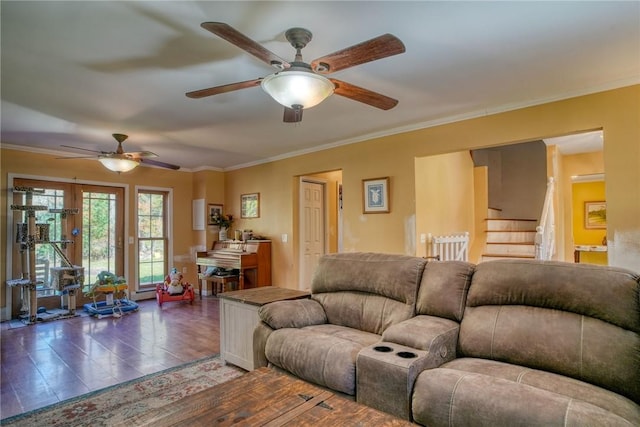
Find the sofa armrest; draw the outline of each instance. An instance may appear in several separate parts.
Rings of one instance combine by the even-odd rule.
[[[420,315],[393,325],[385,330],[382,336],[383,341],[395,343],[406,346],[429,352],[430,356],[435,363],[434,366],[438,366],[455,358],[460,324],[451,320],[432,316]]]
[[[261,307],[258,312],[261,320],[274,330],[285,328],[301,328],[307,326],[323,324],[327,323],[327,318],[323,307],[317,301],[309,299],[293,300],[279,301],[267,304]]]
[[[254,370],[268,365],[268,361],[265,354],[266,343],[270,335],[273,331],[273,329],[263,322],[260,322],[254,330],[253,335],[253,350]]]

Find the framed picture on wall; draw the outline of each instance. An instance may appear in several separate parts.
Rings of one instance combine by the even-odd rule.
[[[585,229],[606,229],[606,201],[590,201],[585,203]]]
[[[208,204],[207,215],[207,220],[208,225],[214,225],[214,223],[213,218],[217,216],[217,217],[221,217],[223,214],[223,205],[221,204]]]
[[[383,178],[363,179],[363,213],[386,213],[390,212],[389,201],[389,177],[381,177]]]
[[[249,194],[241,194],[241,218],[260,218],[260,193],[251,193]]]

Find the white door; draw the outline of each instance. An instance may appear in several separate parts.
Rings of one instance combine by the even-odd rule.
[[[313,274],[320,258],[325,252],[325,203],[324,184],[322,183],[304,180],[301,180],[300,203],[300,278],[299,289],[309,289],[310,287]]]

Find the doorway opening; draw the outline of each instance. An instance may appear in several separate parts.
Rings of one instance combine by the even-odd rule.
[[[487,249],[487,224],[495,215],[490,208],[503,208],[534,221],[534,230],[540,221],[548,178],[554,177],[553,207],[555,220],[554,235],[556,248],[552,259],[573,262],[576,242],[573,235],[574,213],[572,198],[572,177],[595,174],[604,174],[603,147],[604,143],[602,130],[596,130],[493,147],[482,150],[455,152],[416,159],[416,233],[420,243],[415,253],[420,256],[425,253],[425,237],[430,233],[441,233],[470,231],[470,261],[474,263],[482,262],[484,253],[490,253]],[[518,178],[511,178],[509,170],[520,174],[526,167],[513,168],[513,164],[523,164],[513,156],[524,155],[527,169],[532,163],[527,146],[540,150],[542,145],[542,161],[537,161],[539,170],[535,174],[535,183],[531,182],[533,175],[529,172]],[[486,154],[487,164],[476,164],[478,152]],[[487,170],[497,165],[499,169],[498,179]],[[490,205],[490,194],[501,206]],[[511,244],[500,246],[510,252],[515,246]],[[529,210],[524,214],[518,211],[525,207]],[[578,214],[583,215],[583,207]],[[515,186],[519,180],[522,185]]]
[[[339,252],[341,248],[342,222],[341,196],[342,172],[338,171],[310,174],[298,177],[299,193],[298,199],[297,230],[299,289],[305,290],[310,288],[312,278],[321,256],[327,253]]]

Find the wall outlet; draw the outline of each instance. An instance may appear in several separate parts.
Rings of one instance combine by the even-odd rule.
[[[282,234],[281,237],[281,239],[283,243],[287,243],[288,241],[288,235],[286,234]]]
[[[426,243],[427,239],[427,235],[425,233],[421,233],[420,236],[420,243]]]
[[[187,267],[183,267],[182,272],[183,274],[187,274],[188,269]]]
[[[133,236],[129,236],[128,243],[130,244],[134,244],[134,238]]]

